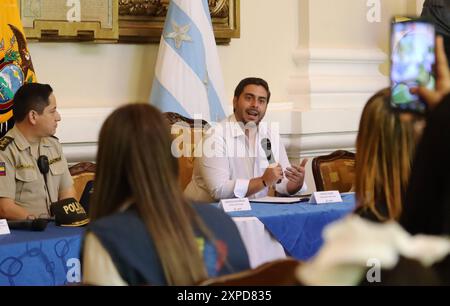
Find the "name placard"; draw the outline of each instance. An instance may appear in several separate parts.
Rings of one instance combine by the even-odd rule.
[[[342,202],[342,199],[340,194],[338,190],[334,190],[332,191],[313,192],[313,193],[310,199],[309,203],[314,204],[335,203]]]
[[[9,234],[10,234],[10,230],[6,219],[0,219],[0,235]]]
[[[219,208],[220,206],[225,212],[242,211],[246,211],[251,210],[251,207],[248,198],[234,198],[232,199],[222,199],[219,204]]]

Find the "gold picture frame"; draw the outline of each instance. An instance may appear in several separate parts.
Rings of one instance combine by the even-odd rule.
[[[119,0],[119,42],[143,43],[147,43],[151,42],[156,43],[160,41],[166,15],[169,4],[169,0]],[[216,42],[226,44],[230,42],[231,38],[240,38],[240,0],[208,0]]]
[[[81,6],[81,21],[67,21],[66,16],[70,9],[68,2],[59,0],[17,0],[20,9],[20,13],[26,36],[29,40],[50,41],[81,41],[133,43],[159,43],[163,28],[170,0],[80,0]],[[216,43],[227,44],[232,38],[240,38],[240,0],[208,0]]]

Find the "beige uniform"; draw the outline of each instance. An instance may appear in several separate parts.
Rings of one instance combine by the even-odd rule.
[[[31,214],[38,216],[47,215],[50,203],[58,200],[58,195],[60,191],[65,190],[73,186],[73,181],[68,169],[67,161],[63,155],[61,146],[57,139],[53,137],[46,137],[42,138],[39,144],[38,151],[38,157],[33,155],[30,144],[17,127],[15,125],[0,141],[0,197],[13,199],[17,204],[24,208]],[[47,175],[47,183],[51,199],[48,199],[48,195],[43,176],[40,172],[37,163],[39,155],[47,155],[50,169]]]

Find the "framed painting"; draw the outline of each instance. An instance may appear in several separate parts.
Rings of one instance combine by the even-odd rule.
[[[169,4],[169,0],[119,0],[119,42],[132,42],[136,43],[159,42],[162,32],[167,11]],[[214,31],[217,43],[225,44],[230,42],[231,38],[236,38],[240,37],[240,0],[208,0]]]
[[[22,21],[27,38],[31,40],[48,41],[83,41],[137,43],[156,43],[160,40],[170,0],[69,0],[65,1],[59,0],[17,0],[20,5],[20,12]],[[240,0],[208,0],[209,9],[212,17],[213,28],[217,43],[227,44],[231,39],[240,37]]]

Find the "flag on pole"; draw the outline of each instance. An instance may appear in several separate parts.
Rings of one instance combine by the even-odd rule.
[[[25,36],[20,18],[16,0],[1,0],[0,3],[0,136],[3,136],[13,125],[13,115],[12,108],[14,93],[26,82],[35,82],[36,78],[30,55],[28,51]]]
[[[150,102],[164,112],[175,112],[189,118],[200,117],[211,122],[222,120],[225,116],[224,84],[216,45],[214,37],[208,4],[206,0],[171,0],[166,18],[164,27],[160,42]]]

